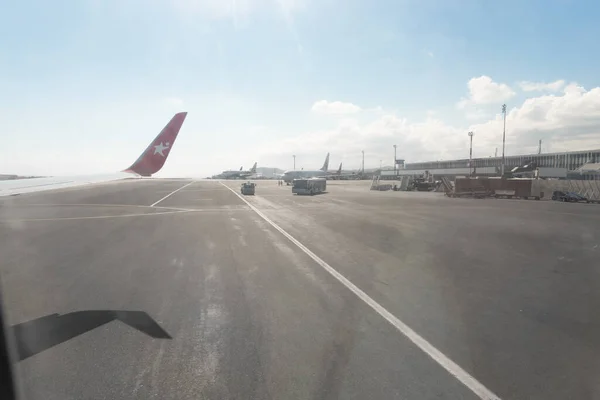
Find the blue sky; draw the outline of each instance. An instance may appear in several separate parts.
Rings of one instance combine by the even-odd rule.
[[[358,168],[362,148],[368,165],[391,164],[394,144],[398,144],[398,156],[414,161],[468,156],[468,130],[474,130],[474,156],[490,156],[501,143],[500,108],[505,101],[510,111],[507,120],[507,154],[534,151],[540,138],[545,152],[600,147],[600,93],[597,70],[600,55],[595,50],[600,28],[596,20],[600,5],[583,1],[509,1],[397,0],[393,1],[321,0],[136,0],[118,1],[84,0],[80,1],[21,1],[0,5],[0,123],[3,128],[0,156],[0,173],[55,174],[111,172],[128,166],[176,111],[189,111],[188,118],[160,176],[203,176],[258,161],[259,166],[291,167],[293,154],[297,154],[297,164],[306,168],[319,167],[326,152],[330,152],[333,166],[343,160],[346,169]]]

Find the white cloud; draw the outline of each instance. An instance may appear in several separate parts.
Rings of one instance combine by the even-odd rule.
[[[523,81],[519,82],[519,85],[523,91],[529,92],[534,91],[540,91],[557,92],[561,90],[565,85],[565,80],[557,80],[549,83],[537,82]]]
[[[311,109],[314,113],[321,114],[352,114],[361,111],[361,108],[351,103],[348,103],[337,101],[330,102],[326,100],[319,100],[313,104]]]
[[[467,158],[469,145],[467,131],[474,131],[474,157],[492,156],[497,147],[500,154],[502,142],[503,118],[499,112],[488,120],[461,126],[453,126],[444,122],[430,111],[424,121],[410,121],[395,113],[387,112],[382,115],[373,115],[371,121],[365,122],[352,118],[342,119],[335,128],[310,132],[255,149],[261,158],[274,164],[286,166],[291,158],[292,151],[297,154],[302,166],[307,168],[319,166],[325,153],[331,152],[332,162],[337,163],[343,161],[346,168],[357,168],[360,164],[361,150],[365,150],[367,168],[378,166],[381,158],[385,164],[390,164],[393,154],[393,144],[398,145],[398,157],[405,157],[408,162],[462,158]],[[520,105],[508,110],[506,126],[506,154],[521,154],[536,151],[538,140],[542,138],[545,151],[557,151],[591,149],[600,148],[600,87],[587,91],[581,86],[572,84],[565,87],[561,95],[544,95],[527,99]]]
[[[496,83],[489,77],[484,75],[479,77],[470,79],[467,84],[469,91],[468,97],[462,99],[458,102],[457,107],[462,109],[466,108],[470,105],[481,105],[499,103],[509,99],[515,95],[515,92],[507,85],[503,83]]]
[[[344,168],[355,169],[360,166],[361,151],[365,149],[365,164],[367,168],[379,166],[379,160],[383,160],[383,165],[391,165],[394,153],[393,144],[398,146],[398,157],[404,157],[414,160],[434,157],[447,158],[460,153],[463,143],[462,131],[433,118],[428,118],[424,122],[410,123],[407,119],[391,114],[385,114],[365,123],[349,118],[341,120],[335,128],[326,130],[317,130],[255,149],[260,158],[285,167],[291,159],[291,153],[296,154],[299,167],[310,168],[318,167],[327,152],[331,152],[332,163],[344,162]]]
[[[548,151],[555,151],[600,148],[600,87],[588,91],[576,84],[571,84],[565,87],[561,96],[547,95],[526,99],[520,106],[509,111],[507,115],[507,142],[512,147],[512,151],[534,151],[538,140],[542,138]],[[491,147],[494,143],[498,143],[497,137],[502,131],[502,119],[500,113],[494,119],[469,127],[478,132],[484,146]]]

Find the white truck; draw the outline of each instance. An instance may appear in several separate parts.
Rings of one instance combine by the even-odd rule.
[[[312,195],[322,193],[326,191],[326,178],[309,178],[307,179],[294,179],[292,182],[292,193],[300,195]]]

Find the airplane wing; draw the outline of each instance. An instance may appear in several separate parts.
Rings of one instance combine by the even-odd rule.
[[[47,190],[69,187],[94,183],[98,183],[130,178],[138,176],[143,176],[147,177],[157,172],[163,167],[187,114],[185,111],[180,113],[175,114],[169,122],[131,166],[123,171],[107,174],[79,176],[65,177],[52,177],[10,180],[0,181],[0,197]]]

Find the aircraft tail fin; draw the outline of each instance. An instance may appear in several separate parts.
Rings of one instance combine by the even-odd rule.
[[[257,162],[255,162],[253,166],[250,171],[250,172],[254,174],[255,172],[256,174]]]
[[[337,171],[337,174],[340,175],[341,175],[342,169],[342,162],[341,162]]]
[[[327,172],[327,171],[329,167],[329,159],[330,155],[331,154],[327,153],[324,163],[321,169],[322,171]]]
[[[169,122],[156,137],[132,165],[122,172],[128,172],[137,174],[143,176],[150,176],[160,170],[163,166],[177,137],[183,123],[187,115],[187,112],[181,112],[174,115]]]

